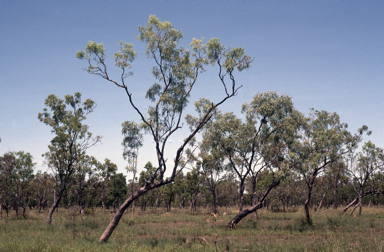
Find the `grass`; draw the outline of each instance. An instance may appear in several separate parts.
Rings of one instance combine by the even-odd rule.
[[[52,224],[48,228],[45,224],[46,212],[38,214],[33,210],[28,212],[28,218],[17,218],[11,215],[0,220],[0,251],[163,251],[313,251],[384,251],[384,207],[363,208],[363,215],[359,217],[339,214],[340,209],[336,211],[329,209],[318,213],[312,212],[312,222],[308,223],[305,219],[303,211],[281,213],[275,213],[264,210],[258,212],[258,219],[249,216],[241,221],[235,229],[230,230],[225,227],[230,219],[236,215],[236,209],[230,209],[216,216],[203,210],[193,214],[188,210],[173,209],[171,212],[153,211],[126,213],[122,220],[107,243],[101,244],[97,241],[113,216],[109,211],[104,213],[100,210],[81,216],[62,209],[54,213]]]

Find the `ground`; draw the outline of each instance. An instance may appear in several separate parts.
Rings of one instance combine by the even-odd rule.
[[[259,211],[256,221],[251,215],[244,219],[232,230],[226,228],[226,224],[236,213],[236,209],[221,208],[218,215],[210,214],[207,210],[202,208],[194,213],[186,209],[172,209],[170,213],[162,209],[143,211],[137,210],[133,213],[128,211],[107,243],[99,244],[98,239],[114,215],[109,210],[104,212],[100,209],[86,209],[85,215],[80,215],[72,211],[61,208],[54,213],[52,225],[47,227],[45,223],[46,212],[38,213],[34,210],[29,211],[27,217],[15,216],[13,211],[9,217],[4,217],[0,222],[0,251],[163,251],[315,251],[384,251],[384,206],[365,208],[362,216],[340,215],[341,207],[337,210],[330,209],[319,212],[311,212],[313,220],[311,224],[305,221],[303,209],[289,209],[292,211],[275,213],[265,210]]]

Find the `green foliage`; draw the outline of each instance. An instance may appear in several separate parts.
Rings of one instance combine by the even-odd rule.
[[[91,99],[87,99],[84,103],[81,103],[81,94],[76,92],[74,96],[68,95],[65,96],[65,101],[52,94],[46,99],[45,104],[48,108],[44,108],[42,113],[38,113],[38,119],[45,124],[51,127],[51,132],[55,134],[49,146],[49,152],[44,154],[50,166],[53,167],[61,181],[64,176],[69,178],[74,170],[73,166],[76,160],[85,154],[85,150],[100,141],[101,137],[92,138],[92,134],[88,130],[88,125],[84,125],[83,122],[86,118],[87,115],[93,111],[96,105]],[[68,105],[70,109],[66,109]]]
[[[125,121],[122,125],[122,133],[124,137],[123,139],[122,146],[124,147],[123,156],[128,162],[129,166],[127,167],[127,171],[133,172],[135,177],[135,175],[137,171],[137,166],[138,150],[143,144],[143,135],[141,134],[139,125],[134,122],[130,121]]]
[[[113,175],[108,182],[109,194],[108,192],[107,199],[107,204],[110,205],[115,205],[119,202],[123,202],[121,201],[124,200],[127,193],[127,189],[126,178],[122,173],[118,173],[114,175]]]
[[[25,218],[25,212],[31,199],[32,194],[32,190],[31,183],[34,178],[34,171],[35,163],[33,163],[33,158],[31,154],[27,152],[21,151],[16,152],[9,152],[0,157],[0,203],[0,207],[4,207],[7,212],[12,205],[16,211],[16,214],[18,214],[18,208],[20,207],[24,208],[23,215]]]

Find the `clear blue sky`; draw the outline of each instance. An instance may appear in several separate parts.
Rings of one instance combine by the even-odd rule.
[[[142,110],[150,104],[143,98],[148,87],[154,83],[149,70],[154,64],[144,56],[145,45],[136,39],[138,25],[146,25],[150,14],[154,14],[163,21],[167,20],[184,33],[183,45],[187,46],[193,37],[210,39],[217,36],[224,45],[242,46],[254,59],[251,69],[236,75],[238,84],[244,85],[237,96],[220,108],[225,111],[233,111],[240,115],[241,104],[250,101],[255,93],[271,90],[291,96],[297,109],[307,114],[311,108],[339,113],[342,121],[348,123],[350,131],[354,132],[365,123],[374,133],[365,138],[384,148],[384,56],[384,1],[170,1],[0,1],[0,138],[0,153],[23,150],[32,154],[39,170],[48,169],[41,165],[43,160],[41,156],[46,150],[52,135],[49,127],[38,121],[37,116],[44,107],[44,101],[49,94],[60,96],[81,92],[84,99],[91,98],[98,104],[96,110],[87,118],[92,134],[103,136],[102,144],[88,151],[100,161],[109,158],[118,165],[122,173],[126,164],[122,157],[121,137],[121,123],[126,120],[136,120],[137,116],[130,107],[126,96],[122,91],[99,78],[88,74],[83,70],[87,63],[74,58],[76,51],[84,49],[88,41],[103,42],[109,56],[111,73],[115,73],[112,60],[120,40],[134,44],[134,48],[138,53],[138,59],[133,64],[134,75],[129,80],[135,100]],[[191,101],[204,97],[216,100],[221,96],[220,84],[217,79],[217,68],[209,69],[202,75]],[[143,167],[146,162],[153,159],[154,150],[150,139],[146,138],[145,147],[140,153],[139,168]],[[181,139],[185,137],[186,129],[173,137],[169,153],[174,151]],[[187,112],[193,113],[192,102]]]

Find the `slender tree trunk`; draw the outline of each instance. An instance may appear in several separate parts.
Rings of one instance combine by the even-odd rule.
[[[269,186],[260,199],[260,201],[256,204],[252,206],[237,214],[227,225],[230,228],[232,228],[236,226],[238,222],[239,222],[245,217],[258,209],[262,208],[264,202],[270,191],[280,183],[280,180],[274,180]]]
[[[218,212],[217,205],[217,197],[215,188],[214,187],[212,191],[213,199],[213,213],[217,213]]]
[[[338,205],[337,199],[338,191],[338,175],[337,178],[334,179],[334,196],[333,209],[337,209]]]
[[[115,215],[102,235],[99,240],[99,242],[106,242],[109,238],[118,224],[124,212],[130,205],[136,199],[150,190],[151,190],[165,184],[158,184],[146,187],[142,187],[133,194],[120,206]]]
[[[319,212],[322,207],[322,204],[326,194],[325,191],[322,197],[318,207],[317,212]]]
[[[257,196],[256,191],[257,179],[256,177],[252,177],[252,192],[253,194],[252,205],[256,205],[257,203]],[[257,210],[255,210],[254,213],[254,219],[257,219]]]
[[[314,180],[312,180],[307,184],[308,186],[308,191],[307,198],[304,205],[306,217],[307,221],[310,221],[309,206],[311,198],[311,196],[313,185]]]
[[[15,203],[14,207],[16,214],[17,217],[18,215],[18,209],[19,211],[18,203]]]
[[[185,198],[183,198],[181,202],[179,204],[179,209],[182,209],[184,204]]]
[[[359,216],[361,216],[362,210],[362,203],[364,195],[364,188],[362,185],[359,197],[359,204],[360,202],[359,211]]]
[[[84,210],[83,204],[82,191],[83,191],[82,188],[83,190],[82,186],[81,181],[79,181],[79,185],[78,192],[79,202],[80,212]]]
[[[50,209],[49,210],[46,220],[46,224],[49,225],[51,224],[52,217],[53,213],[58,206],[59,204],[65,189],[65,184],[60,190],[58,196],[57,194],[57,198],[55,194],[54,199],[54,201]]]
[[[352,215],[357,207],[362,205],[361,204],[360,202],[358,203],[357,203],[351,212],[350,215]]]
[[[243,211],[243,207],[244,195],[244,180],[242,180],[240,184],[239,193],[239,200],[240,198],[239,207],[239,213]]]
[[[1,199],[0,201],[0,221],[2,218],[2,203],[3,203]]]
[[[341,213],[342,214],[348,210],[354,203],[355,205],[355,203],[358,199],[358,197],[356,197],[352,202],[345,207]]]

